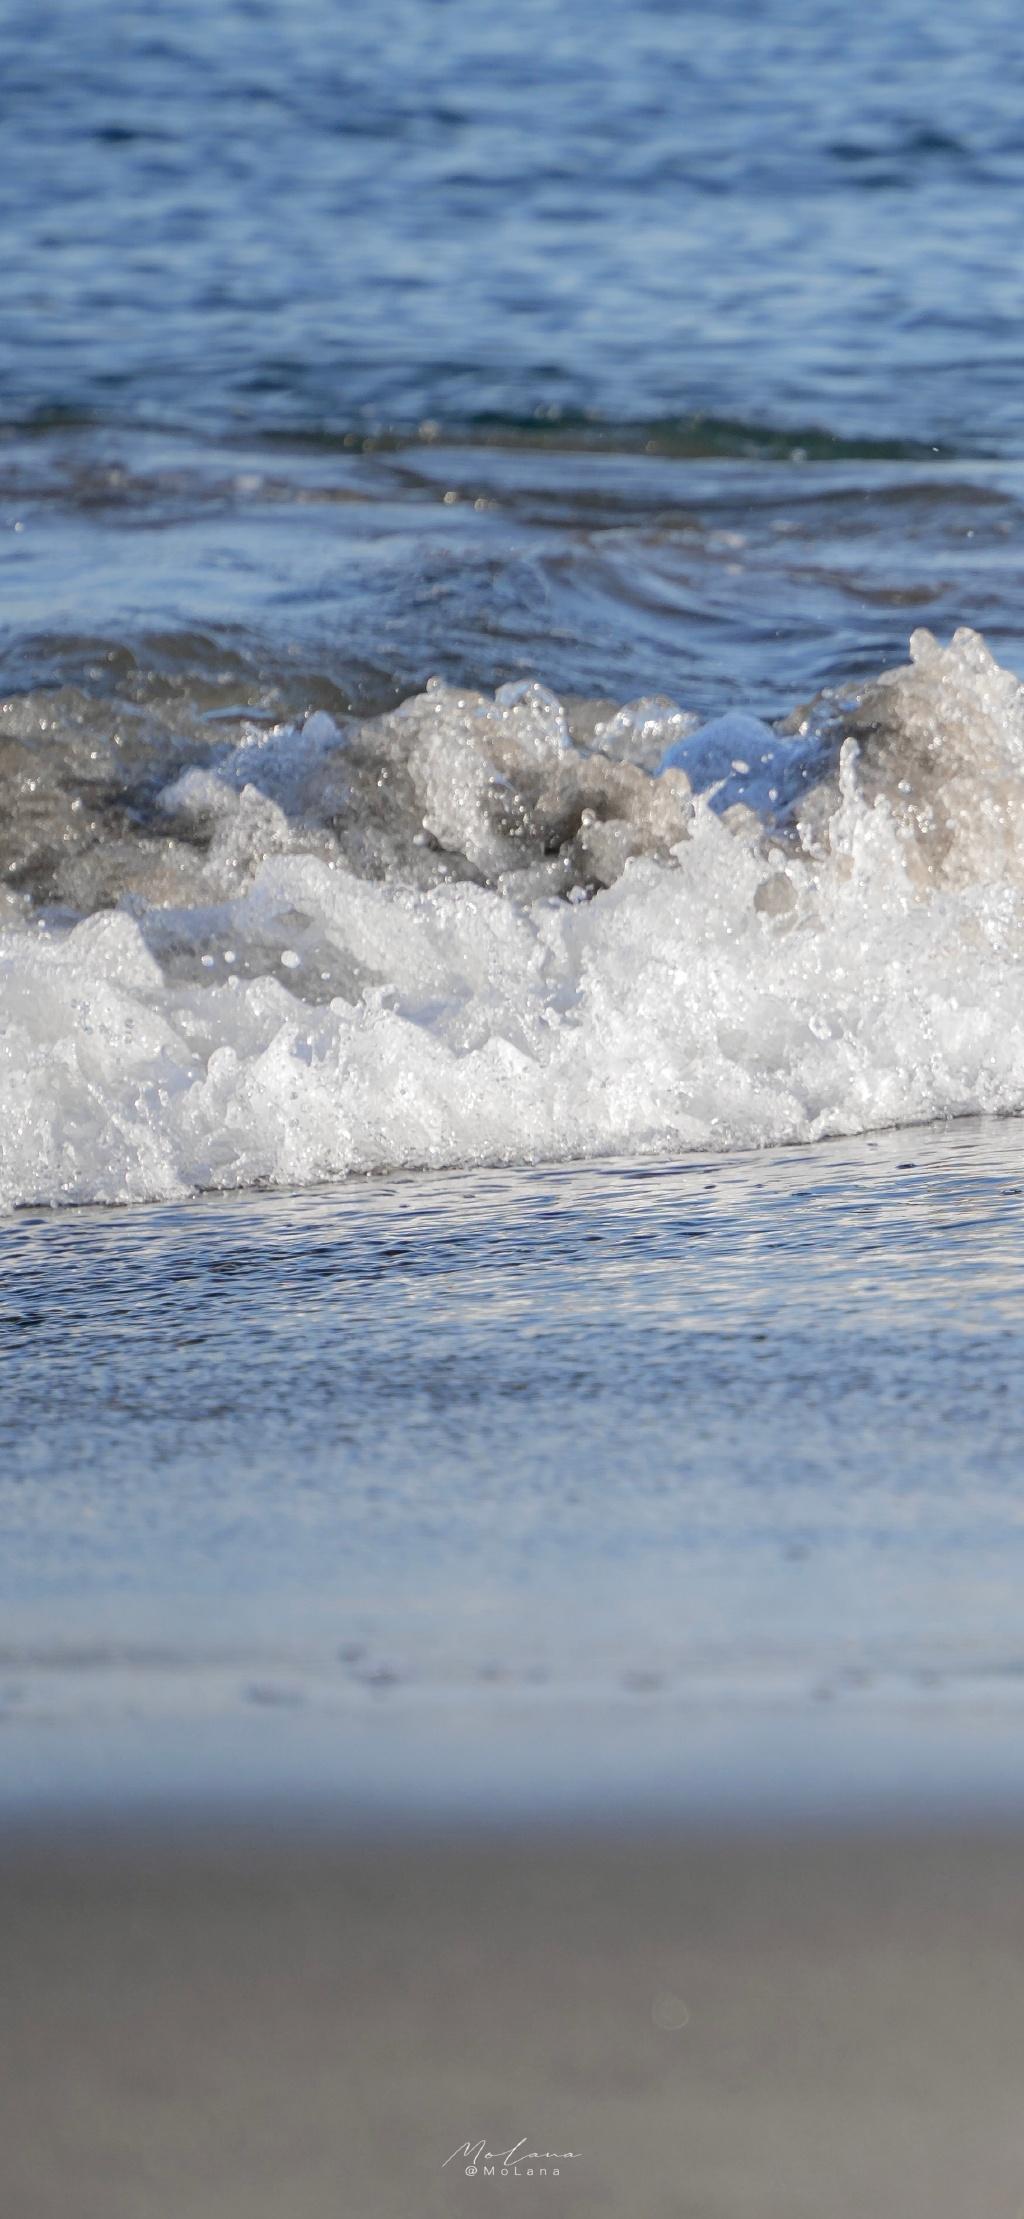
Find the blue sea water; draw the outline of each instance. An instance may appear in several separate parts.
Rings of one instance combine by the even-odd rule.
[[[0,11],[0,902],[0,1196],[28,1210],[2,1221],[4,1716],[16,1799],[109,1777],[125,1795],[161,1725],[179,1789],[256,1733],[252,1778],[272,1780],[299,1715],[359,1785],[409,1775],[421,1711],[433,1719],[441,1770],[498,1794],[488,1739],[525,1702],[525,1740],[503,1774],[528,1799],[540,1730],[561,1784],[615,1778],[652,1797],[690,1733],[728,1717],[753,1721],[721,1764],[731,1780],[784,1716],[786,1765],[823,1704],[878,1728],[876,1771],[964,1777],[964,1725],[1018,1714],[1021,989],[1020,705],[972,646],[896,701],[882,797],[909,793],[922,848],[905,884],[864,789],[788,943],[759,909],[763,868],[804,887],[781,819],[729,845],[711,821],[671,874],[647,775],[666,747],[728,708],[802,733],[813,696],[844,704],[906,653],[911,630],[981,632],[1000,665],[1023,670],[1024,18],[1011,6],[668,5],[662,0],[387,0],[371,13],[320,0],[40,5]],[[507,707],[467,772],[465,694],[539,680],[558,700]],[[577,798],[538,799],[536,761],[565,761],[563,704]],[[417,725],[370,725],[435,679],[447,686]],[[584,838],[594,813],[626,831],[610,864]],[[530,860],[530,916],[507,880],[513,838]]]
[[[301,655],[306,699],[315,672],[355,701],[399,696],[432,671],[477,684],[526,669],[579,692],[697,689],[699,707],[750,695],[779,712],[827,680],[865,673],[904,651],[908,621],[972,622],[998,647],[1019,648],[1020,315],[1024,153],[1019,97],[1024,27],[1006,0],[964,10],[912,0],[857,15],[829,0],[774,7],[527,0],[513,11],[475,0],[389,0],[369,16],[327,1],[78,7],[5,7],[0,33],[0,394],[4,644],[18,680],[82,667],[82,643],[199,659],[192,631],[241,656],[249,683]]]
[[[604,423],[668,445],[730,451],[800,442],[1020,453],[1019,347],[1024,26],[1005,0],[964,10],[912,0],[853,14],[835,0],[795,0],[794,6],[566,0],[388,0],[368,14],[325,0],[79,6],[5,7],[3,26],[4,415],[9,425],[92,418],[119,431],[140,420],[206,436],[215,428],[327,437],[363,428],[470,427]]]

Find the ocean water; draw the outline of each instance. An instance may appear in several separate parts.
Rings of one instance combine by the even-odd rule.
[[[442,1776],[497,1794],[489,1737],[515,1712],[502,1774],[526,1795],[545,1739],[548,1783],[618,1778],[650,1797],[703,1721],[752,1720],[723,1773],[761,1777],[770,1708],[787,1779],[813,1742],[816,1764],[871,1775],[966,1777],[965,1747],[998,1784],[1018,1699],[1020,1109],[1024,1108],[1024,411],[1020,394],[1024,22],[1001,0],[972,13],[914,0],[854,20],[827,0],[791,6],[393,0],[362,19],[325,0],[6,8],[0,23],[0,1189],[5,1727],[18,1797],[144,1776],[158,1726],[178,1786],[246,1764],[264,1785],[307,1734],[310,1784],[340,1746],[360,1783],[415,1778],[429,1712]]]

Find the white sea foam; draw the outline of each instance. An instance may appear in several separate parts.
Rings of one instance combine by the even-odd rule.
[[[917,634],[911,669],[885,676],[848,707],[827,701],[775,738],[774,800],[727,733],[716,764],[708,734],[667,704],[599,723],[576,745],[561,707],[539,688],[487,702],[439,688],[377,725],[342,734],[325,718],[243,742],[203,769],[184,773],[164,799],[173,835],[137,834],[121,902],[73,921],[28,891],[11,900],[0,928],[0,1201],[143,1200],[205,1187],[301,1182],[391,1167],[769,1144],[975,1111],[1017,1112],[1024,1104],[1024,720],[1019,686],[969,633],[944,650]],[[659,779],[622,757],[632,730],[656,761],[658,732],[708,795],[691,808],[685,775]],[[403,790],[390,820],[370,775],[374,762]],[[78,860],[85,885],[104,843]]]

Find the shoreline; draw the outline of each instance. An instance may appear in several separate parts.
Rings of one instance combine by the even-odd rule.
[[[535,1701],[481,1694],[439,1702],[392,1687],[370,1694],[359,1707],[317,1709],[271,1679],[254,1684],[250,1701],[212,1712],[128,1713],[4,1714],[4,1777],[0,1790],[0,1840],[144,1837],[153,1830],[262,1830],[289,1814],[292,1833],[358,1844],[382,1833],[413,1842],[456,1828],[475,1840],[495,1831],[547,1839],[568,1826],[599,1833],[620,1829],[634,1839],[668,1828],[702,1836],[784,1829],[798,1836],[955,1827],[966,1808],[976,1828],[1024,1829],[1024,1786],[1019,1777],[1020,1709],[1017,1687],[957,1702],[941,1690],[914,1702],[838,1692],[780,1702],[687,1700],[649,1687],[579,1698],[551,1690]]]

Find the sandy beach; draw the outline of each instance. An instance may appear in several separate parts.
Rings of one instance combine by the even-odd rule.
[[[1024,2201],[1018,2070],[1023,2047],[1021,1840],[1006,1834],[586,1837],[551,1834],[345,1841],[326,1832],[302,1838],[270,1828],[10,1840],[3,1862],[3,2211],[14,2219],[406,2219],[506,2210],[664,2219],[1016,2219]],[[556,2174],[500,2173],[501,2151],[565,2151]],[[465,2174],[480,2140],[498,2156],[495,2176]]]

